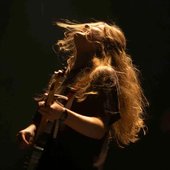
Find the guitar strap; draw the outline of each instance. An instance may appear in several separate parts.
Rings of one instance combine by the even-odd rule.
[[[65,108],[70,109],[72,105],[75,95],[75,91],[74,90],[70,90],[68,94],[67,95],[68,99],[65,105]],[[57,135],[59,128],[60,122],[61,121],[57,120],[55,122],[53,134],[53,138],[56,138],[57,136]]]
[[[112,91],[107,92],[107,89],[105,92],[106,97],[105,100],[108,100],[111,95],[111,98],[114,102],[114,107],[112,111],[112,116],[110,118],[109,124],[105,137],[105,139],[100,152],[98,158],[94,163],[94,166],[97,167],[98,170],[103,170],[103,168],[105,161],[106,160],[109,149],[110,144],[113,139],[113,137],[110,130],[111,130],[111,125],[120,119],[119,99],[118,94],[118,90],[116,87],[112,89]],[[107,105],[107,102],[106,103]]]

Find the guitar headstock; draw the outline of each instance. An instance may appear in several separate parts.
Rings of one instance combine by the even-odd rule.
[[[54,75],[60,77],[64,77],[66,73],[66,69],[68,68],[64,67],[63,69],[59,69],[58,71],[54,71]]]
[[[57,71],[54,72],[50,87],[48,93],[46,97],[46,105],[50,105],[52,102],[53,104],[54,98],[55,93],[59,93],[59,92],[61,89],[61,87],[65,79],[65,74],[66,76],[65,71],[66,73],[66,68],[62,68],[64,69],[61,69]]]

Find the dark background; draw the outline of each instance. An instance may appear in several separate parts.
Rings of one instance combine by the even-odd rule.
[[[61,62],[56,54],[52,51],[52,46],[61,35],[61,31],[57,29],[51,22],[63,18],[76,20],[85,22],[93,19],[109,21],[113,21],[123,29],[127,39],[127,45],[128,51],[132,56],[134,64],[141,70],[142,75],[141,79],[144,92],[150,104],[148,111],[146,122],[148,126],[148,132],[146,136],[142,137],[140,141],[130,146],[123,150],[119,149],[113,150],[110,154],[110,166],[107,170],[129,168],[134,169],[155,168],[163,170],[170,170],[169,160],[170,148],[170,89],[170,83],[169,79],[170,69],[170,0],[142,0],[144,1],[129,0],[125,1],[121,0],[117,1],[113,0],[88,0],[84,1],[78,0],[64,0],[60,1],[54,0],[24,0],[20,1],[16,0],[1,0],[0,3],[0,170],[22,170],[22,165],[26,151],[21,151],[18,147],[16,140],[16,133],[21,129],[26,127],[35,111],[35,104],[32,98],[45,88],[51,74],[55,70],[61,66]]]

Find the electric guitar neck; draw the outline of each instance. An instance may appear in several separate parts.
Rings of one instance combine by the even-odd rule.
[[[27,170],[36,170],[37,167],[39,163],[39,161],[43,153],[47,142],[49,137],[51,136],[55,136],[56,137],[59,126],[59,122],[55,121],[55,122],[48,121],[43,115],[41,115],[41,119],[39,125],[38,125],[35,137],[34,142],[31,153],[31,155],[26,167]],[[54,72],[54,73],[52,81],[49,89],[47,94],[46,95],[45,105],[48,106],[49,106],[53,103],[56,98],[56,94],[59,94],[65,77],[65,70],[58,70],[60,71]],[[65,97],[65,99],[66,101],[67,97],[61,95],[57,95],[60,96]],[[55,135],[51,133],[54,133],[55,130]]]

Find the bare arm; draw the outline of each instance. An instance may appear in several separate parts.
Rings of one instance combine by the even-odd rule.
[[[100,118],[96,117],[91,117],[82,115],[71,110],[67,109],[67,117],[65,121],[64,122],[65,124],[73,129],[78,132],[86,136],[96,139],[100,139],[104,136],[105,132],[105,127],[103,122]],[[49,107],[41,106],[39,110],[39,112],[49,120],[55,120],[60,119],[65,109],[64,107],[55,102]]]
[[[104,135],[105,131],[105,127],[103,122],[100,118],[94,117],[92,117],[81,115],[72,111],[68,109],[67,110],[68,116],[64,123],[73,129],[77,131],[86,136],[97,139],[101,139]]]

